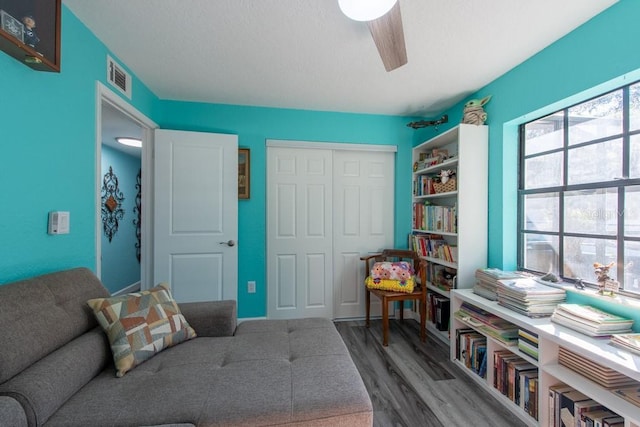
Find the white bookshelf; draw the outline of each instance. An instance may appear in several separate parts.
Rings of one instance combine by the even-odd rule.
[[[456,337],[456,330],[470,327],[487,336],[487,361],[492,364],[488,367],[486,380],[460,364],[465,372],[493,396],[497,397],[500,402],[530,426],[547,427],[549,418],[549,387],[560,383],[564,383],[576,389],[625,418],[625,427],[640,426],[640,408],[627,401],[580,374],[558,363],[558,354],[560,346],[579,354],[595,362],[613,369],[635,380],[640,382],[640,357],[629,352],[609,344],[609,339],[593,338],[551,322],[548,318],[533,319],[522,315],[473,293],[470,289],[451,290],[451,336]],[[493,352],[505,349],[509,350],[538,367],[539,374],[538,395],[538,421],[532,418],[493,387]],[[461,306],[463,301],[496,315],[538,335],[539,360],[535,360],[512,346],[508,346],[476,329],[474,325],[457,318],[453,315]],[[451,359],[459,363],[456,359],[455,345],[451,345]]]
[[[413,229],[411,233],[436,234],[443,237],[449,245],[457,246],[457,261],[453,262],[429,256],[423,258],[429,263],[456,270],[455,288],[471,288],[474,283],[474,275],[477,268],[486,266],[487,258],[488,186],[488,127],[465,124],[461,124],[417,146],[412,149],[412,165],[420,160],[421,154],[430,153],[435,149],[446,149],[450,158],[438,164],[421,167],[413,172],[412,188],[416,190],[416,183],[424,176],[438,175],[443,170],[456,170],[457,187],[455,191],[440,193],[420,195],[413,193],[412,207],[417,203],[451,207],[455,205],[457,216],[457,227],[455,231]],[[430,332],[437,332],[437,336],[448,342],[449,336],[448,331],[438,331],[433,324],[427,321]],[[450,293],[428,283],[428,291],[448,297]]]

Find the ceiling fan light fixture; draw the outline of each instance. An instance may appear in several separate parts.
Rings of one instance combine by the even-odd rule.
[[[137,138],[125,137],[118,137],[117,139],[116,137],[116,141],[121,144],[132,147],[141,148],[142,146],[142,142],[141,140]]]
[[[342,12],[349,18],[356,21],[371,21],[379,18],[387,13],[396,4],[398,0],[338,0],[339,6]]]

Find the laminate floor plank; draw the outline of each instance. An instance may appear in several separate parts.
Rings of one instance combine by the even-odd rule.
[[[442,341],[428,334],[426,343],[422,343],[419,338],[419,326],[414,320],[390,321],[389,344],[386,348],[382,346],[382,326],[380,320],[371,320],[371,328],[366,328],[363,321],[348,321],[335,323],[361,375],[372,400],[374,412],[374,426],[427,426],[431,427],[448,426],[520,427],[525,425],[522,421],[505,408],[492,396],[464,373],[458,364],[449,360],[449,349]]]

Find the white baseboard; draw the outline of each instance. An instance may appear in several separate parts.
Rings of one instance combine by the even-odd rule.
[[[141,283],[142,282],[138,281],[120,290],[113,293],[112,292],[112,296],[117,296],[129,293],[136,292],[140,291],[141,287]]]
[[[239,324],[246,321],[257,320],[266,320],[266,317],[253,317],[251,318],[239,318],[237,319],[237,323]]]

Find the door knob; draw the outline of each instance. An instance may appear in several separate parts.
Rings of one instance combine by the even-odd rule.
[[[233,247],[235,245],[235,241],[234,240],[230,240],[226,242],[219,242],[220,245],[226,245],[230,247]]]

